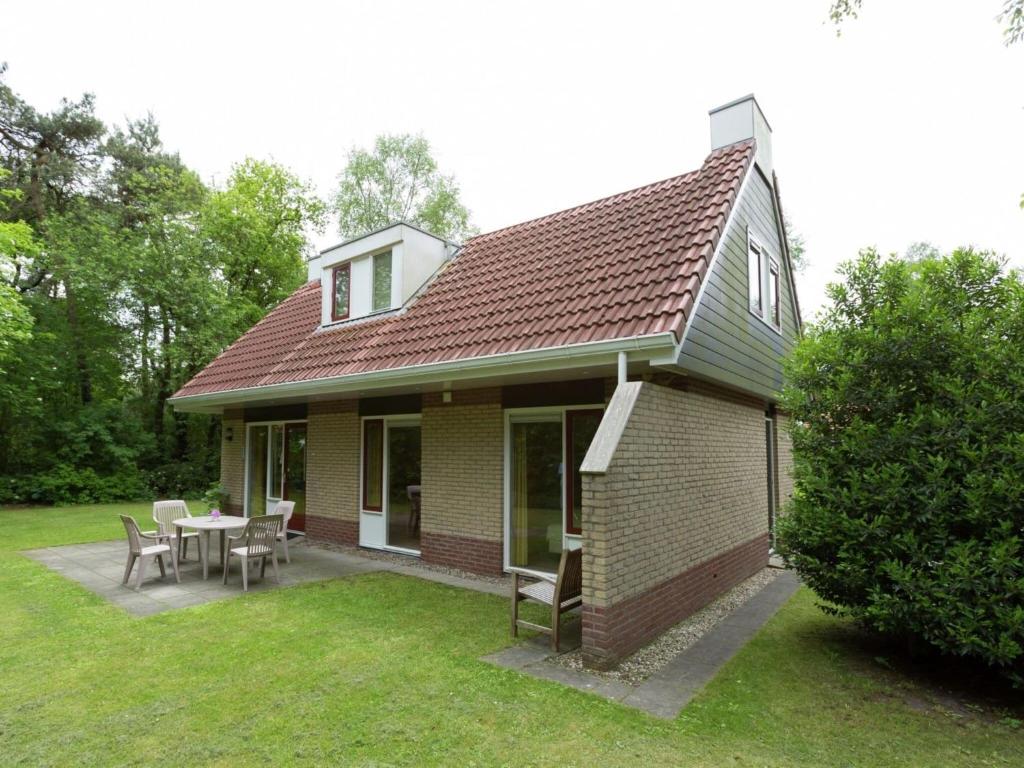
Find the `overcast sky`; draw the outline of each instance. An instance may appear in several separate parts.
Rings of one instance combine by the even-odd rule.
[[[787,215],[806,240],[811,267],[797,279],[805,316],[820,306],[836,265],[869,244],[891,252],[923,239],[947,249],[965,243],[995,250],[1024,267],[1024,214],[1018,205],[1024,188],[1024,44],[1006,49],[995,17],[1002,0],[947,2],[867,0],[860,19],[846,23],[840,38],[825,20],[829,1],[660,3],[626,2],[389,3],[221,2],[47,3],[45,20],[34,3],[0,1],[0,59],[9,62],[8,83],[38,108],[52,108],[60,97],[94,92],[100,117],[112,124],[153,111],[166,143],[209,180],[223,180],[231,165],[248,155],[275,159],[312,181],[327,196],[351,146],[368,144],[381,132],[423,132],[445,172],[456,175],[476,225],[486,231],[697,168],[709,149],[707,109],[754,91],[774,130],[774,158]],[[332,228],[317,245],[337,240]]]

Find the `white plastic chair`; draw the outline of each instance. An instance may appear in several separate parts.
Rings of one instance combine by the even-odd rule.
[[[188,540],[199,536],[199,531],[186,531],[174,525],[173,521],[179,519],[192,516],[184,500],[164,500],[154,502],[152,516],[158,527],[158,533],[174,537],[174,545],[177,546],[177,537],[182,538],[182,559],[187,559]],[[200,546],[197,538],[197,558],[201,559]]]
[[[243,591],[248,591],[248,560],[254,558],[259,558],[262,562],[260,576],[264,576],[267,557],[271,559],[276,581],[280,584],[276,553],[277,536],[282,524],[282,516],[275,514],[250,518],[241,534],[235,537],[228,536],[227,552],[223,575],[223,583],[227,584],[231,555],[241,558],[242,569]],[[242,546],[234,546],[241,542]]]
[[[295,501],[279,501],[275,508],[274,514],[282,516],[283,520],[280,532],[277,535],[277,539],[283,543],[283,548],[286,562],[290,564],[290,558],[288,548],[287,528],[294,511],[295,505]]]
[[[180,583],[180,577],[177,561],[173,554],[169,536],[161,533],[151,534],[145,534],[141,532],[134,518],[124,515],[120,515],[128,536],[129,546],[129,553],[122,584],[127,584],[133,567],[137,560],[139,565],[136,580],[135,590],[140,589],[143,581],[147,560],[156,559],[163,579],[167,576],[163,561],[163,555],[167,554],[170,558],[176,581]],[[159,543],[147,545],[143,541],[155,541]]]

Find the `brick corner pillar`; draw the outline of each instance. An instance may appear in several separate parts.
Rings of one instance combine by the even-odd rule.
[[[220,484],[228,492],[228,499],[223,511],[227,514],[242,516],[244,508],[244,464],[246,431],[243,411],[239,409],[224,409],[221,420],[221,439]]]
[[[605,474],[581,472],[583,489],[583,509],[582,610],[582,653],[585,666],[594,669],[605,669],[613,665],[618,658],[614,646],[614,628],[610,622],[608,598],[609,584],[610,528],[608,514],[608,498]]]

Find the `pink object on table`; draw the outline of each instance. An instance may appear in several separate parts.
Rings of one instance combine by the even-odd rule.
[[[219,519],[221,515],[220,510],[215,508],[210,511],[210,517],[215,520]]]

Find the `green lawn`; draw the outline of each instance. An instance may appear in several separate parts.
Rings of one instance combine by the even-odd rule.
[[[506,601],[392,574],[372,574],[262,593],[146,618],[134,618],[18,553],[19,549],[120,537],[119,510],[148,517],[143,505],[110,505],[0,512],[0,765],[251,764],[598,766],[876,766],[1024,765],[1024,729],[1007,713],[935,701],[932,690],[896,673],[858,649],[856,630],[817,611],[808,592],[800,592],[675,722],[665,722],[592,696],[488,666],[477,658],[508,644]]]

